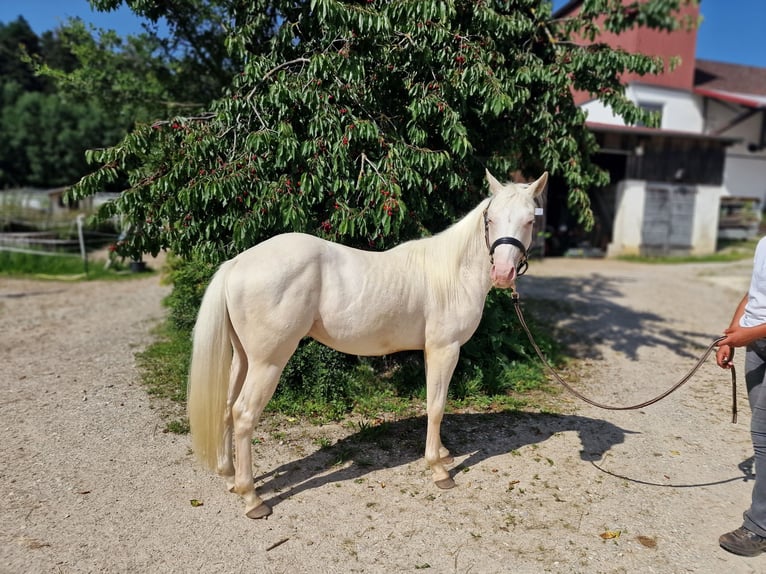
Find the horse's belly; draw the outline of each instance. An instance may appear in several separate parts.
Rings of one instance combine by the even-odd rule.
[[[424,330],[419,321],[399,322],[392,321],[386,325],[382,325],[377,328],[364,330],[358,330],[348,326],[329,323],[318,320],[312,327],[309,336],[330,347],[344,353],[363,356],[378,356],[405,350],[416,350],[424,348]]]

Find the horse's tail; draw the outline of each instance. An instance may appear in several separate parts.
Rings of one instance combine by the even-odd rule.
[[[208,286],[201,303],[193,333],[193,343],[187,393],[187,406],[193,450],[197,458],[211,470],[217,470],[219,457],[224,456],[225,424],[224,417],[226,405],[230,370],[233,354],[229,330],[230,326],[225,294],[226,278],[229,264],[225,263],[214,275]]]

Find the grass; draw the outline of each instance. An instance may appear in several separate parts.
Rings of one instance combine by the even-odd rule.
[[[88,261],[87,275],[81,256],[72,254],[40,255],[22,252],[0,251],[0,275],[19,277],[30,277],[42,279],[102,279],[123,277],[137,274],[130,274],[125,268],[118,265],[113,265],[108,269],[104,269],[104,260],[92,260]]]
[[[752,259],[759,238],[753,239],[721,242],[716,252],[708,255],[660,256],[647,256],[629,255],[617,257],[620,260],[639,263],[667,264],[672,263],[724,263]]]
[[[425,407],[425,378],[420,377],[417,391],[399,396],[391,383],[389,373],[374,374],[368,369],[357,369],[356,374],[361,378],[354,383],[355,393],[352,405],[337,400],[321,401],[292,394],[276,395],[269,403],[266,410],[291,417],[302,417],[316,424],[337,421],[353,416],[358,416],[367,421],[389,416],[403,418],[422,414]],[[136,356],[144,383],[150,395],[168,400],[177,405],[186,404],[186,384],[192,341],[187,333],[173,328],[168,321],[156,329],[156,340]],[[481,393],[450,397],[446,412],[490,412],[525,410],[550,410],[551,397],[555,390],[541,374],[542,368],[535,357],[528,363],[521,363],[515,366],[528,373],[528,384],[504,392],[490,395]],[[171,408],[166,432],[188,433],[188,422],[178,408]]]
[[[137,363],[142,374],[142,380],[149,395],[168,400],[177,405],[185,404],[186,398],[186,381],[189,365],[189,359],[191,352],[191,340],[188,335],[172,328],[169,322],[164,322],[155,331],[156,340],[143,351],[136,354]],[[166,427],[166,431],[184,435],[189,429],[188,422],[184,415],[178,413],[179,409],[172,409]]]

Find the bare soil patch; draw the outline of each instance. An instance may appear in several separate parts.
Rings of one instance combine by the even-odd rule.
[[[151,328],[163,317],[162,298],[168,292],[156,275],[130,281],[74,283],[0,278],[0,509],[0,572],[161,572],[388,573],[393,572],[746,573],[766,571],[766,558],[740,559],[718,548],[717,536],[739,525],[750,496],[748,409],[740,381],[740,423],[730,424],[728,376],[710,360],[686,387],[659,404],[637,412],[601,411],[561,394],[556,400],[562,413],[455,413],[445,417],[443,440],[456,456],[456,489],[438,491],[422,458],[424,419],[389,420],[379,431],[352,424],[316,426],[273,416],[256,429],[254,473],[261,493],[274,507],[274,516],[258,522],[246,519],[239,498],[224,491],[223,481],[197,466],[190,452],[188,437],[163,433],[162,405],[149,398],[139,382],[133,355],[151,340]],[[726,264],[644,265],[600,260],[552,259],[534,263],[518,285],[523,297],[550,300],[552,317],[578,337],[580,356],[569,372],[584,392],[605,403],[632,404],[660,393],[685,372],[708,344],[726,326],[750,276],[750,262]]]

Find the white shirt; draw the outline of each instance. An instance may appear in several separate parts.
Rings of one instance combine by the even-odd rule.
[[[766,237],[762,237],[758,244],[755,251],[752,275],[750,287],[748,293],[748,299],[744,313],[740,320],[741,327],[752,327],[766,323]]]

